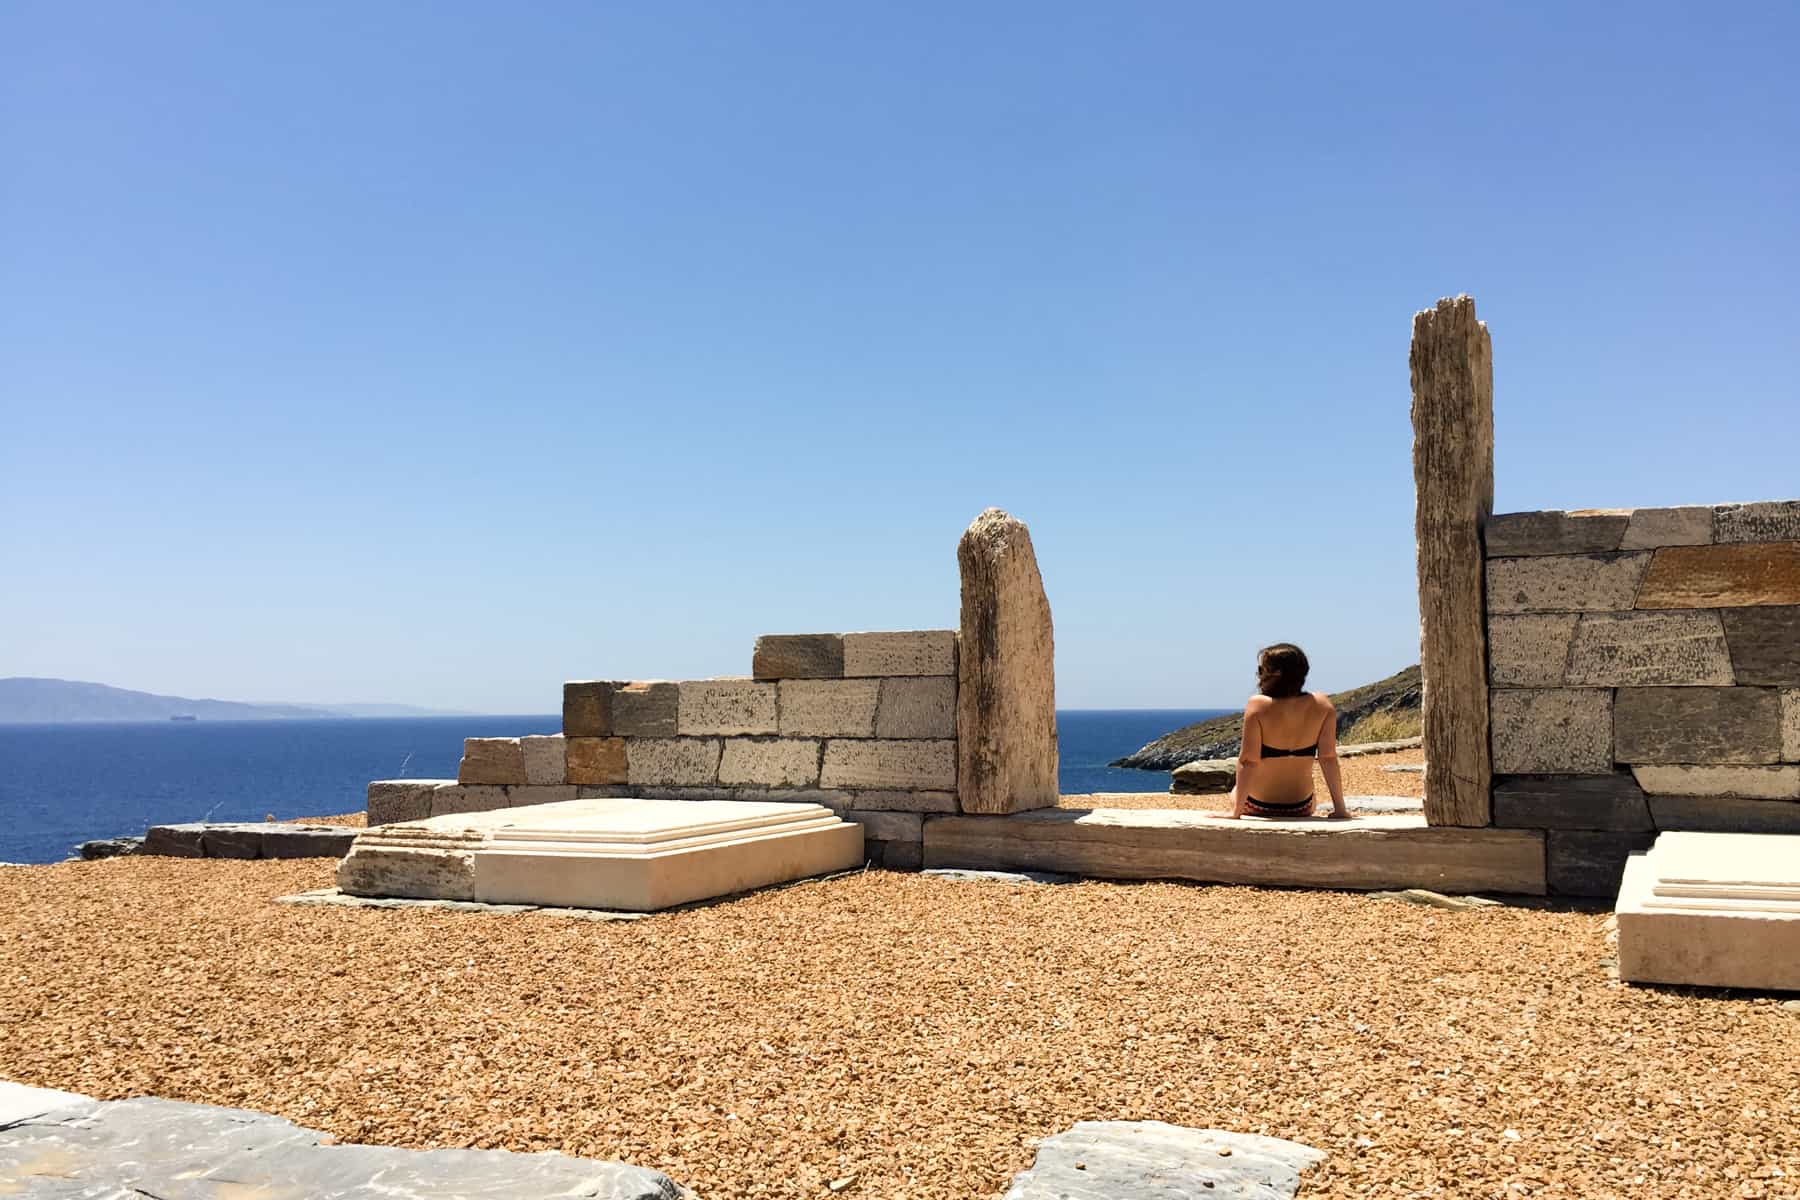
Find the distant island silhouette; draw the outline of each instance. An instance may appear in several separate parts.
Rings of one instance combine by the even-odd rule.
[[[123,689],[98,683],[34,677],[0,678],[0,724],[30,724],[183,720],[270,720],[467,715],[451,711],[385,703],[349,703],[328,705],[268,704],[180,697]]]

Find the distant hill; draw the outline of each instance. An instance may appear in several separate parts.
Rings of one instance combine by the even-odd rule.
[[[117,688],[97,683],[45,678],[15,677],[0,679],[0,723],[34,723],[154,721],[187,715],[201,720],[262,720],[444,715],[435,710],[388,704],[350,704],[327,706],[286,704],[261,704],[168,696]]]
[[[1170,770],[1194,761],[1235,757],[1240,747],[1242,713],[1232,713],[1171,732],[1109,765],[1150,770]],[[1409,719],[1416,722],[1422,699],[1420,669],[1416,664],[1378,682],[1329,696],[1338,713],[1337,724],[1340,739],[1346,731],[1376,715],[1392,715],[1403,724]],[[1379,736],[1402,736],[1404,731],[1395,730]]]

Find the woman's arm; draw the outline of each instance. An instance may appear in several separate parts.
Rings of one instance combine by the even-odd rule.
[[[1236,762],[1235,782],[1231,794],[1232,809],[1231,816],[1235,818],[1244,816],[1244,797],[1250,794],[1250,778],[1262,757],[1262,741],[1259,722],[1254,700],[1245,709],[1239,755]]]
[[[1332,801],[1332,812],[1328,815],[1334,819],[1344,819],[1350,816],[1344,798],[1336,736],[1337,715],[1331,703],[1321,697],[1324,704],[1325,714],[1318,740],[1318,762]]]

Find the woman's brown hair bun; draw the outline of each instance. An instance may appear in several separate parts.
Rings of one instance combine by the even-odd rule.
[[[1309,663],[1305,654],[1298,646],[1290,643],[1278,643],[1267,647],[1259,652],[1257,672],[1259,692],[1275,699],[1287,698],[1302,694],[1309,670]]]

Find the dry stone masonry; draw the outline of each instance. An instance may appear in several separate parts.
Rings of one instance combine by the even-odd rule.
[[[775,635],[758,638],[752,654],[753,677],[681,681],[572,681],[564,685],[563,733],[543,736],[467,739],[457,781],[377,781],[368,787],[371,825],[572,800],[632,796],[655,799],[808,801],[821,804],[864,826],[870,859],[899,870],[919,868],[924,814],[958,812],[956,630]]]
[[[1800,833],[1800,500],[1677,508],[1530,512],[1494,516],[1486,522],[1486,603],[1495,825],[1547,830],[1548,876],[1553,891],[1608,895],[1617,887],[1628,853],[1647,849],[1659,831]]]

